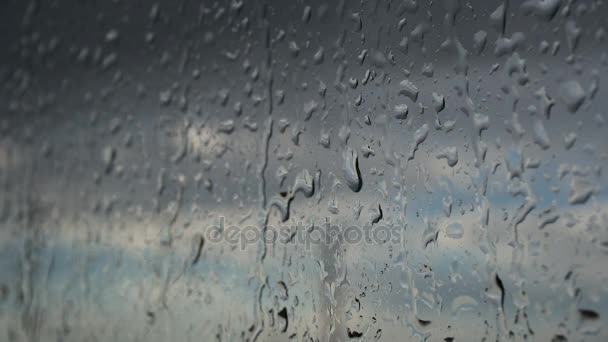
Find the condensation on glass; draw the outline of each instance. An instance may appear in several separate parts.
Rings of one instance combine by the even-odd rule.
[[[220,0],[216,1],[72,0],[27,1],[4,0],[0,7],[0,340],[5,341],[587,341],[608,341],[608,219],[606,166],[608,157],[607,101],[604,83],[608,65],[605,1],[589,0],[458,1],[382,0],[358,1]]]

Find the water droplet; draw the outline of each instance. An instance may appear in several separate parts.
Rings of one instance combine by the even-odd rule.
[[[534,125],[534,140],[541,148],[545,150],[549,148],[551,144],[547,133],[541,120],[537,120]]]
[[[481,54],[483,51],[486,45],[487,37],[487,32],[483,30],[480,30],[475,33],[473,37],[474,47],[474,49],[477,54]]]
[[[403,120],[407,118],[407,115],[409,110],[407,105],[405,104],[398,104],[394,106],[394,108],[395,118],[398,119]]]
[[[433,92],[432,95],[433,100],[434,108],[437,113],[441,112],[445,107],[445,100],[444,96]]]
[[[464,233],[464,228],[462,224],[458,222],[451,222],[446,228],[446,235],[449,237],[453,239],[459,239],[463,237]]]
[[[311,197],[314,192],[314,182],[312,177],[307,169],[305,169],[296,176],[292,190],[292,197],[298,192],[302,192],[306,197]]]
[[[570,184],[570,194],[568,200],[570,204],[584,204],[591,196],[595,191],[595,186],[591,182],[586,179],[579,177],[572,177]]]
[[[448,147],[446,147],[443,151],[438,154],[437,154],[436,158],[440,159],[444,157],[447,161],[447,162],[450,167],[454,167],[458,162],[458,152],[456,147],[452,146]]]
[[[419,146],[425,141],[428,135],[429,129],[427,124],[423,124],[420,128],[418,128],[414,134],[414,141],[408,160],[412,160],[415,156],[415,152],[417,151]]]
[[[108,173],[112,170],[114,162],[116,155],[116,151],[113,147],[109,146],[108,146],[103,149],[102,154],[102,158],[103,162],[105,165],[105,172]]]
[[[564,136],[564,145],[567,150],[571,149],[576,141],[577,137],[577,134],[573,132],[571,132]]]
[[[377,209],[375,208],[371,208],[369,209],[370,213],[369,219],[372,225],[377,224],[383,217],[383,213],[382,209],[380,205],[378,205]]]
[[[347,146],[343,153],[343,170],[347,186],[353,191],[358,192],[362,186],[361,177],[358,164],[358,156],[356,151]]]
[[[579,82],[575,80],[571,80],[563,82],[560,86],[560,95],[562,100],[565,104],[570,112],[574,113],[580,108],[583,103],[585,99],[585,93]]]
[[[416,102],[418,97],[418,92],[419,94],[418,88],[412,83],[408,80],[402,80],[400,83],[401,90],[400,88],[399,94],[408,97],[414,102]]]
[[[217,129],[219,133],[222,133],[229,134],[233,132],[235,128],[235,125],[234,120],[230,119],[228,120],[227,120],[220,122]]]

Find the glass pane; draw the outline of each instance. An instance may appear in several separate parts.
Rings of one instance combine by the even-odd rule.
[[[606,30],[608,8],[604,1],[548,0],[497,1],[339,0],[222,0],[218,1],[68,0],[31,1],[5,0],[0,6],[0,341],[607,341],[608,245],[606,87],[601,85],[608,65]]]

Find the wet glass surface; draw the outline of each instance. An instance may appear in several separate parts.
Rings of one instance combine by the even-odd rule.
[[[0,12],[0,341],[607,341],[608,244],[606,87],[602,84],[608,65],[605,1],[562,0],[488,1],[345,0],[327,1],[208,1],[78,0],[36,1],[4,0]]]

